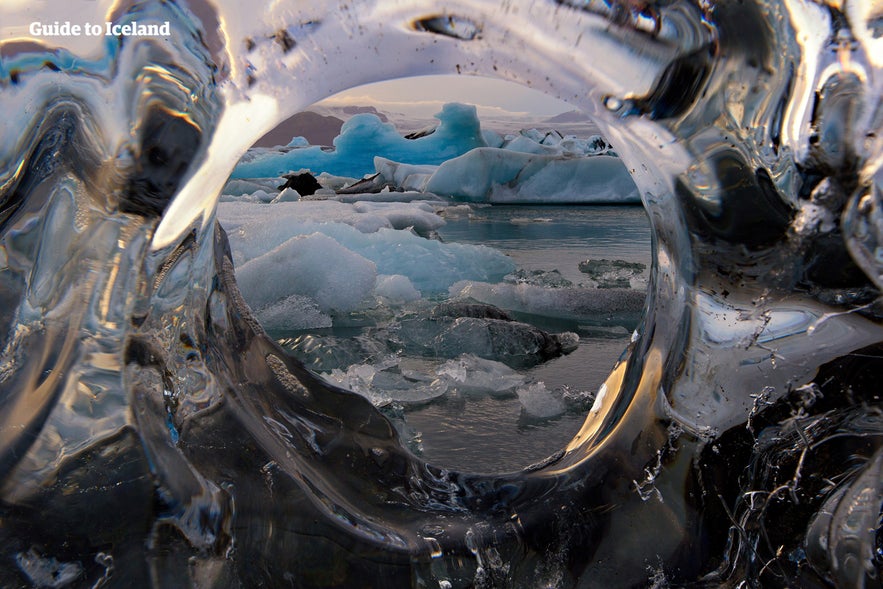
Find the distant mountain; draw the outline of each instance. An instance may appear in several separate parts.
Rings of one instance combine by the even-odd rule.
[[[543,122],[551,124],[570,123],[580,123],[588,120],[586,114],[578,110],[571,110],[546,119]]]
[[[281,145],[286,145],[296,136],[304,136],[311,145],[331,146],[334,138],[338,135],[344,121],[357,114],[368,113],[376,115],[382,122],[389,122],[389,116],[372,106],[344,106],[342,107],[320,107],[316,109],[320,112],[309,110],[301,112],[291,117],[272,130],[254,144],[258,147],[271,147]]]
[[[326,116],[310,111],[303,111],[291,117],[279,125],[256,142],[254,146],[263,147],[271,147],[279,145],[286,145],[296,136],[304,136],[311,145],[332,145],[333,140],[339,133],[344,120],[334,116]]]
[[[366,113],[375,114],[383,122],[389,122],[387,115],[372,106],[346,106],[342,107],[336,107],[335,110],[338,110],[344,114],[351,115]]]

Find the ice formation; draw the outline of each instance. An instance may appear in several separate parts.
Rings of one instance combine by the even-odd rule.
[[[412,140],[402,137],[391,123],[384,123],[373,113],[357,114],[344,123],[339,136],[334,139],[334,150],[326,150],[319,146],[292,149],[282,152],[270,149],[254,150],[245,160],[238,164],[232,173],[233,178],[275,177],[294,170],[309,169],[317,174],[322,173],[359,178],[374,171],[374,156],[412,164],[438,164],[465,153],[473,148],[486,146],[474,106],[449,103],[436,115],[440,124],[432,134]]]
[[[295,325],[326,326],[326,314],[343,313],[376,304],[379,297],[396,304],[448,292],[452,285],[463,280],[498,281],[514,269],[512,261],[500,252],[483,246],[442,242],[423,238],[445,222],[435,213],[436,207],[424,202],[397,203],[375,202],[304,201],[263,204],[237,201],[219,204],[218,219],[227,230],[242,294],[267,329],[276,330]],[[293,312],[298,308],[291,302],[310,303],[300,308],[311,318],[284,317],[278,305],[296,295],[284,305]],[[315,315],[314,306],[325,315]]]
[[[237,0],[119,3],[103,0],[39,7],[15,1],[0,8],[0,338],[0,586],[274,586],[335,587],[370,584],[398,587],[871,586],[879,584],[883,448],[879,383],[883,368],[883,222],[882,38],[879,5],[871,1],[746,0],[646,2],[447,0],[247,4]],[[227,240],[215,223],[218,197],[238,157],[276,123],[321,98],[361,83],[427,73],[478,74],[517,81],[568,100],[595,117],[639,188],[653,227],[654,261],[641,326],[597,396],[578,435],[560,451],[521,472],[489,476],[437,468],[410,453],[389,421],[362,397],[328,383],[303,367],[263,332],[237,288]],[[96,23],[170,25],[170,38],[93,36],[28,38],[28,23],[64,17]],[[373,234],[347,224],[353,235],[389,236],[376,219]],[[539,384],[521,391],[527,400],[540,394]],[[451,365],[452,380],[474,376]]]
[[[509,203],[550,203],[554,204],[575,203],[639,203],[637,190],[626,168],[617,157],[605,155],[566,158],[559,155],[526,153],[504,149],[487,147],[474,149],[458,157],[449,160],[436,167],[407,165],[385,160],[374,160],[379,181],[390,183],[400,189],[426,192],[472,202]]]
[[[505,138],[482,134],[474,106],[449,102],[438,115],[441,124],[430,134],[413,139],[403,139],[392,126],[369,113],[356,115],[345,124],[330,151],[317,146],[288,150],[257,148],[250,151],[236,167],[226,193],[243,194],[247,192],[247,179],[270,178],[304,169],[320,174],[353,176],[349,183],[354,185],[361,176],[372,176],[369,182],[362,183],[362,192],[385,188],[407,192],[422,192],[474,202],[509,203],[639,203],[640,197],[628,171],[605,140],[599,136],[580,138],[529,129]],[[248,200],[267,200],[253,195]]]
[[[557,288],[525,283],[494,283],[475,281],[463,281],[452,284],[449,290],[452,297],[473,299],[485,303],[528,314],[559,318],[618,325],[634,323],[644,306],[645,296],[643,292],[627,288],[606,288],[602,289],[573,287]]]

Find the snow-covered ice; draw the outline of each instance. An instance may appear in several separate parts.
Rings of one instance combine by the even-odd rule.
[[[514,270],[513,262],[500,252],[484,246],[443,242],[422,237],[443,224],[444,220],[425,202],[405,203],[312,201],[269,203],[221,202],[217,216],[228,233],[239,283],[244,297],[271,330],[293,325],[318,326],[327,323],[299,298],[291,299],[284,308],[308,310],[309,319],[281,321],[280,304],[294,295],[311,299],[322,313],[341,313],[374,304],[377,297],[396,303],[412,301],[423,296],[446,293],[451,285],[462,280],[496,281]]]

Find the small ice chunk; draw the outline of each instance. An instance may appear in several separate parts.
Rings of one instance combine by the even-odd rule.
[[[218,209],[218,218],[227,232],[240,285],[248,290],[242,270],[245,264],[279,247],[295,236],[321,234],[337,242],[340,247],[326,249],[323,263],[314,268],[320,275],[328,271],[335,274],[338,263],[334,256],[336,251],[344,255],[343,263],[347,263],[346,250],[374,263],[379,274],[406,276],[415,288],[425,294],[446,292],[453,283],[462,280],[498,280],[512,271],[514,266],[510,258],[489,247],[469,244],[447,243],[418,236],[415,232],[427,234],[445,222],[434,213],[436,205],[423,202],[411,203],[365,203],[347,204],[334,201],[277,203],[269,206],[246,203],[222,203]],[[284,274],[285,267],[279,266],[272,273],[270,282],[301,282],[314,280],[310,274]],[[265,281],[267,277],[252,271],[250,279]],[[394,230],[393,226],[403,228],[413,227],[416,232]]]
[[[541,381],[516,388],[516,394],[525,412],[532,417],[544,419],[555,417],[564,413],[565,409],[565,405],[562,400],[554,396],[545,386],[544,382]]]
[[[500,134],[495,131],[487,129],[482,129],[482,136],[484,140],[488,147],[493,147],[498,148],[503,146],[504,142],[504,138]]]
[[[395,402],[412,404],[417,403],[424,403],[445,394],[448,390],[448,383],[443,379],[410,379],[400,368],[400,358],[389,357],[372,364],[359,364],[349,366],[346,370],[334,369],[323,377],[333,384],[360,394],[377,407],[383,407]]]
[[[294,237],[267,253],[247,262],[237,269],[236,274],[243,296],[252,308],[262,308],[297,294],[311,297],[323,312],[353,310],[374,289],[376,278],[376,268],[373,262],[347,249],[334,240],[320,233]]]
[[[268,203],[272,201],[275,197],[275,194],[272,194],[263,189],[259,189],[249,195],[249,200],[253,202]]]
[[[324,187],[335,191],[335,192],[360,180],[359,179],[347,176],[338,176],[330,174],[326,172],[321,172],[316,178],[320,185]]]
[[[576,334],[550,334],[532,325],[515,321],[480,317],[461,316],[456,318],[436,315],[431,319],[412,318],[403,320],[390,329],[390,339],[410,353],[430,356],[451,358],[464,353],[501,362],[514,367],[532,366],[570,352],[578,346],[579,339]]]
[[[438,168],[438,165],[421,165],[401,163],[377,156],[374,160],[374,165],[380,182],[392,184],[401,190],[422,192],[425,188],[427,181]]]
[[[600,320],[632,322],[643,308],[646,296],[643,292],[633,289],[548,288],[529,284],[492,284],[480,282],[463,281],[453,285],[449,290],[452,297],[461,298],[470,298],[508,310],[544,316],[578,320],[587,322]]]
[[[506,150],[522,153],[535,154],[541,154],[558,155],[562,151],[554,146],[545,145],[536,141],[535,139],[524,135],[519,135],[504,146]]]
[[[631,286],[630,280],[639,275],[646,269],[646,265],[638,262],[630,262],[622,260],[596,259],[579,262],[579,270],[587,275],[596,282],[599,288],[627,288]]]
[[[426,235],[444,225],[446,220],[435,214],[435,207],[423,202],[410,203],[406,206],[401,203],[389,202],[358,202],[353,205],[354,210],[359,213],[382,214],[390,223],[394,229],[413,228],[419,235]]]
[[[232,196],[241,197],[244,195],[250,195],[260,190],[265,191],[275,190],[279,182],[279,178],[272,178],[233,179],[228,181],[222,190],[222,194]]]
[[[291,188],[284,188],[271,202],[271,204],[276,204],[282,202],[296,202],[300,200],[301,196],[297,191]]]
[[[298,294],[294,294],[279,301],[274,302],[255,310],[255,316],[264,328],[269,331],[291,331],[331,327],[333,322],[330,316],[322,312],[318,305],[312,298]]]
[[[393,302],[410,302],[421,298],[420,292],[416,290],[410,280],[406,276],[395,274],[397,275],[378,275],[375,290],[375,294],[385,298]]]
[[[437,370],[437,375],[448,380],[452,385],[462,392],[500,394],[509,392],[524,382],[524,377],[513,369],[500,362],[485,359],[469,354],[463,354],[457,358],[446,362]]]

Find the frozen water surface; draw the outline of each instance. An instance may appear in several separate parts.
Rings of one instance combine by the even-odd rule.
[[[882,128],[883,42],[878,3],[788,0],[633,2],[476,0],[270,3],[260,8],[236,0],[133,2],[4,3],[0,11],[0,405],[0,583],[4,586],[204,586],[397,587],[872,586],[879,585],[883,448],[880,397],[883,266]],[[594,118],[634,181],[650,220],[653,260],[642,319],[618,363],[596,392],[575,437],[540,463],[504,474],[481,474],[438,466],[415,455],[405,432],[364,398],[315,376],[268,337],[239,293],[225,235],[216,224],[218,198],[240,155],[278,122],[339,90],[386,79],[437,73],[490,76],[515,81],[568,101]],[[169,37],[113,36],[29,37],[34,20],[171,26]],[[533,409],[544,392],[535,382],[514,389]],[[449,365],[446,378],[471,375]]]

